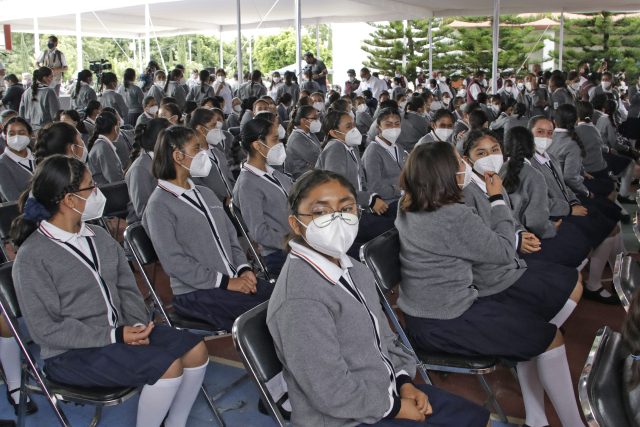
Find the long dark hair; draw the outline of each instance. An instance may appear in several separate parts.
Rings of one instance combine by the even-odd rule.
[[[84,123],[80,116],[80,115],[77,110],[72,109],[68,109],[70,110],[61,110],[60,114],[60,118],[63,114],[64,115],[69,117],[76,122],[76,129],[82,134],[88,134],[88,132]]]
[[[480,129],[472,130],[467,134],[465,141],[463,145],[463,155],[469,157],[470,157],[470,151],[477,145],[478,141],[485,137],[489,137],[493,139],[497,142],[499,142],[499,140],[494,132],[490,130],[485,128]]]
[[[42,79],[49,76],[53,74],[52,70],[48,67],[41,67],[33,71],[31,90],[32,90],[32,96],[31,100],[36,102],[38,91],[38,84],[42,83]]]
[[[300,126],[302,119],[307,118],[315,111],[316,111],[314,107],[309,105],[301,105],[303,106],[297,105],[292,113],[292,120],[290,120],[288,125],[287,134],[290,135],[296,126]]]
[[[529,159],[534,155],[535,149],[533,134],[525,127],[519,126],[511,129],[507,134],[505,140],[505,145],[508,149],[509,160],[506,165],[506,173],[503,180],[503,185],[509,194],[517,191],[520,184],[520,173],[524,165],[524,160]]]
[[[75,139],[77,135],[77,130],[71,124],[64,122],[54,122],[46,125],[38,131],[34,156],[38,165],[46,158],[56,154],[66,155],[68,146],[75,144]]]
[[[640,356],[640,290],[636,290],[631,300],[629,310],[622,327],[622,336],[623,340],[633,355]],[[632,389],[640,385],[640,360],[633,360],[631,376],[629,383],[629,388]]]
[[[18,203],[21,213],[12,223],[10,232],[13,243],[19,247],[38,228],[40,221],[48,219],[59,211],[60,202],[66,194],[78,191],[86,169],[85,164],[74,158],[62,155],[55,155],[48,158],[38,166],[29,186],[21,196]]]
[[[88,83],[88,80],[92,77],[93,73],[89,70],[84,69],[79,72],[77,76],[77,80],[75,88],[72,97],[74,99],[76,99],[80,91],[82,84],[82,82]]]
[[[584,159],[586,155],[586,151],[583,143],[576,132],[575,128],[578,117],[576,108],[570,104],[564,104],[559,106],[555,113],[554,117],[558,128],[562,128],[567,129],[572,140],[574,140],[580,149],[581,155]]]
[[[182,151],[184,146],[193,138],[196,136],[195,131],[186,127],[178,125],[174,125],[159,132],[156,144],[154,148],[154,158],[152,171],[155,178],[159,179],[168,180],[175,179],[177,175],[173,159],[173,154],[174,150],[178,150]]]
[[[111,72],[105,72],[102,74],[101,81],[101,86],[100,90],[101,94],[103,92],[105,87],[107,87],[113,83],[117,83],[117,76],[115,73]]]
[[[111,133],[118,123],[116,115],[111,112],[107,111],[102,111],[96,119],[96,124],[94,132],[89,141],[87,148],[90,152],[95,142],[99,137],[101,135],[105,135]]]
[[[210,74],[208,70],[202,69],[199,74],[200,84],[200,91],[201,93],[205,93],[205,85],[208,84],[210,78]]]
[[[268,118],[262,116],[267,116],[267,113],[263,113],[257,118],[252,119],[244,125],[242,129],[241,142],[242,148],[249,154],[253,154],[254,151],[252,147],[252,143],[257,140],[265,141],[267,136],[275,124],[274,120],[268,120]]]
[[[324,118],[322,126],[322,132],[325,134],[323,146],[327,144],[332,138],[329,133],[332,130],[337,130],[339,127],[340,121],[344,115],[348,116],[348,112],[333,110],[327,113]]]
[[[174,81],[177,85],[179,80],[182,78],[183,74],[182,70],[175,68],[170,72],[168,77],[166,80],[165,85],[163,90],[166,95],[167,93],[170,81]]]
[[[159,133],[163,130],[168,128],[171,124],[166,118],[153,118],[148,122],[139,124],[135,129],[133,148],[130,154],[130,158],[131,164],[137,158],[138,158],[143,150],[148,152],[153,151],[158,138]]]
[[[123,79],[123,83],[125,90],[126,91],[127,91],[131,84],[135,81],[136,73],[134,69],[132,68],[128,68],[124,70]]]

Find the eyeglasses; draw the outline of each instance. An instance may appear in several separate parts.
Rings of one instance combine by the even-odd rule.
[[[298,216],[303,216],[312,217],[312,221],[317,227],[322,228],[326,227],[338,217],[347,224],[352,225],[358,224],[361,216],[362,210],[357,204],[352,204],[343,207],[338,211],[325,207],[314,208],[313,212],[309,214],[297,213]]]
[[[92,193],[96,191],[98,187],[94,184],[91,186],[87,187],[78,189],[78,190],[70,192],[71,193],[77,193],[89,190],[92,190]]]

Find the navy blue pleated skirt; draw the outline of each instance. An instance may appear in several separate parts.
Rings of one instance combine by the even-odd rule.
[[[591,249],[591,240],[574,224],[563,221],[558,229],[555,237],[547,239],[541,239],[541,250],[536,253],[522,255],[523,259],[528,262],[532,260],[544,261],[554,263],[573,268],[577,268],[587,257]]]
[[[628,167],[632,160],[630,157],[623,156],[615,154],[607,153],[603,153],[603,157],[607,164],[610,171],[615,175],[619,175]]]
[[[245,294],[218,288],[199,290],[179,295],[175,295],[173,299],[173,305],[177,312],[181,315],[198,319],[220,329],[231,331],[235,319],[247,311],[268,300],[273,290],[273,286],[264,280],[258,278],[257,289],[257,294]]]
[[[604,239],[608,237],[616,226],[616,222],[608,218],[596,208],[592,206],[586,206],[589,212],[587,216],[577,216],[571,215],[563,218],[563,222],[574,224],[579,228],[590,241],[591,247],[593,250],[600,245]]]
[[[580,196],[580,199],[583,205],[589,210],[597,210],[605,217],[609,220],[615,223],[621,220],[622,216],[622,210],[618,205],[607,198],[603,196],[596,195],[594,198],[587,198],[583,196]]]
[[[420,422],[409,420],[390,419],[381,421],[372,425],[370,424],[360,424],[360,427],[374,426],[379,427],[419,427],[423,426],[438,427],[485,427],[489,419],[489,412],[484,408],[465,399],[429,385],[420,384],[415,386],[426,394],[431,405],[433,412],[424,422]]]
[[[615,190],[615,183],[608,175],[608,170],[605,169],[604,171],[594,172],[596,173],[589,173],[595,178],[591,179],[585,179],[584,182],[585,186],[594,194],[606,197]]]
[[[44,361],[44,370],[46,375],[54,381],[65,384],[83,387],[139,387],[148,384],[154,384],[166,371],[174,361],[185,354],[202,341],[202,338],[187,331],[179,330],[162,325],[156,325],[149,337],[150,345],[132,345],[121,343],[112,344],[102,347],[70,350],[60,355],[49,358]]]

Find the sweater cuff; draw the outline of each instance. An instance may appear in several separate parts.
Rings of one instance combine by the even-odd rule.
[[[396,389],[398,393],[399,394],[400,394],[400,390],[403,385],[408,384],[413,384],[412,378],[406,373],[405,372],[401,372],[400,374],[396,376]]]
[[[392,406],[390,412],[383,418],[386,419],[393,419],[396,417],[400,410],[401,406],[401,399],[398,394],[393,396],[393,401]]]
[[[506,206],[503,195],[501,194],[496,194],[498,195],[490,196],[489,199],[490,204],[492,207],[499,206]]]
[[[226,290],[228,286],[230,278],[229,276],[221,273],[218,273],[218,279],[217,283],[215,287],[218,288]]]
[[[250,265],[246,264],[244,264],[240,266],[239,265],[237,275],[238,277],[242,275],[244,273],[248,271],[253,271],[253,270]]]
[[[378,199],[382,199],[381,198],[378,194],[374,193],[370,195],[369,208],[372,209]]]
[[[112,330],[112,342],[115,343],[124,343],[124,326],[120,326]]]

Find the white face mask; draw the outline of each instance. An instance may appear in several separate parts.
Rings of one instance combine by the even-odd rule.
[[[500,170],[504,162],[502,154],[492,154],[494,155],[489,155],[477,160],[474,164],[473,169],[481,175],[483,175],[487,172],[491,172],[498,173]]]
[[[73,147],[74,154],[73,156],[82,162],[85,163],[87,162],[88,154],[87,148],[85,146],[81,146],[76,144],[73,144],[74,149]],[[75,151],[79,149],[83,150],[82,151],[82,155],[79,157],[75,155]]]
[[[165,85],[165,81],[157,81],[156,83],[155,81],[155,85],[159,88],[163,89]]]
[[[357,216],[353,214],[343,214],[344,220],[338,214],[327,214],[318,218],[306,225],[299,221],[306,229],[304,240],[313,248],[319,252],[334,258],[338,258],[345,255],[355,240],[358,230],[358,224],[359,220]],[[323,227],[319,227],[315,224],[325,222],[329,222],[327,226]]]
[[[23,135],[15,135],[7,137],[7,144],[11,149],[19,152],[24,150],[30,144],[30,140],[29,136]]]
[[[407,102],[405,101],[401,101],[403,102],[399,102],[398,105],[399,109],[403,111],[405,108],[407,104]]]
[[[153,106],[148,108],[148,113],[155,116],[157,113],[159,109],[160,108],[156,105]]]
[[[269,148],[266,158],[267,163],[272,166],[279,166],[283,164],[286,158],[286,151],[285,147],[283,143],[279,143]],[[260,142],[263,146],[268,147],[265,143]]]
[[[448,141],[451,136],[453,133],[453,129],[443,128],[438,128],[434,129],[434,134],[438,137],[440,141]]]
[[[444,83],[446,83],[447,77],[445,76],[440,76],[439,80]]]
[[[389,128],[382,130],[381,135],[382,139],[383,138],[392,144],[396,144],[395,143],[399,136],[401,132],[401,128]]]
[[[106,198],[98,187],[93,191],[88,198],[84,198],[75,193],[72,193],[77,197],[85,201],[85,208],[83,212],[81,212],[73,208],[74,211],[81,214],[81,220],[86,222],[92,220],[102,217],[104,209],[106,202]]]
[[[611,82],[609,81],[603,81],[602,80],[601,85],[604,90],[608,90],[611,86]]]
[[[207,134],[206,135],[206,140],[208,144],[214,146],[219,144],[223,139],[223,135],[221,130],[216,127],[216,128],[208,130]]]
[[[513,91],[513,87],[511,86],[505,86],[505,91],[508,93],[512,93]]]
[[[314,101],[313,106],[317,111],[322,112],[324,109],[324,103],[322,102],[315,102]]]
[[[197,178],[202,177],[207,177],[209,174],[212,167],[212,163],[206,151],[201,151],[193,157],[185,153],[185,156],[190,157],[192,160],[190,167],[188,169],[191,177]],[[186,168],[185,166],[181,165],[182,166]]]
[[[465,171],[463,172],[457,172],[456,175],[464,175],[463,182],[462,184],[458,184],[461,189],[463,189],[469,185],[472,179],[472,174],[473,172],[471,167],[468,163],[463,160],[463,162],[465,166]]]
[[[239,103],[238,105],[233,106],[233,111],[234,111],[238,113],[240,113],[242,111],[242,107]]]
[[[486,79],[483,79],[480,83],[483,87],[487,87],[488,84]]]
[[[538,137],[534,137],[534,141],[536,152],[537,152],[542,155],[545,153],[551,144],[552,143],[552,139],[548,138]]]
[[[570,84],[570,88],[575,92],[577,92],[580,88],[580,84],[579,82],[575,82]]]
[[[345,134],[341,133],[343,132],[335,131],[344,135],[345,135],[345,142],[349,147],[357,146],[361,145],[362,141],[362,136],[358,129],[354,127],[349,131]]]
[[[353,112],[354,111],[349,111],[348,113],[351,118],[355,120],[355,116]]]
[[[274,83],[276,84],[280,83],[281,79],[280,77],[274,77],[273,80]]]
[[[517,83],[517,88],[520,92],[521,91],[525,88],[525,85],[522,83]]]
[[[278,139],[281,140],[285,138],[286,136],[286,131],[282,125],[283,124],[279,124],[278,131]]]
[[[533,87],[532,83],[530,82],[525,82],[525,86],[527,91],[532,91]]]
[[[356,109],[358,113],[362,113],[366,111],[367,109],[367,107],[365,103],[358,105]]]
[[[492,104],[491,107],[490,107],[493,112],[497,114],[498,113],[500,112],[500,106],[495,104]]]
[[[312,133],[316,133],[320,132],[322,124],[321,123],[319,120],[313,120],[310,124],[309,129],[311,134]]]
[[[216,79],[218,82],[223,83],[225,81],[225,77],[223,76],[217,76]]]

